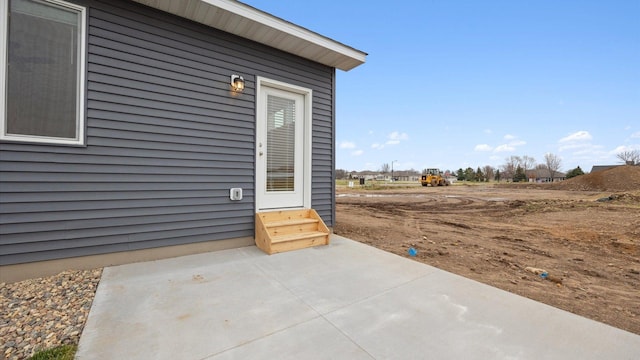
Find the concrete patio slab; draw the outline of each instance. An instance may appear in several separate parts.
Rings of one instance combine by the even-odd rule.
[[[243,359],[262,360],[280,359],[285,360],[340,359],[369,360],[374,359],[367,352],[335,328],[330,322],[320,317],[251,342],[207,358],[209,360]]]
[[[77,359],[422,359],[568,359],[637,359],[640,354],[640,336],[618,329],[353,241],[333,235],[331,245],[268,256],[255,247],[242,248],[157,261],[105,268],[77,353]]]

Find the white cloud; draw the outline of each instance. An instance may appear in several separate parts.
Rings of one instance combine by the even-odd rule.
[[[389,140],[391,141],[395,141],[408,140],[408,135],[405,133],[400,133],[396,131],[394,131],[388,135]]]
[[[402,141],[408,140],[409,137],[407,133],[402,133],[396,131],[389,133],[387,136],[387,140],[383,143],[375,143],[371,144],[371,148],[374,149],[380,150],[384,148],[388,145],[396,145],[400,143]]]
[[[382,149],[385,145],[395,145],[399,144],[401,141],[408,140],[408,135],[405,133],[400,133],[396,131],[393,132],[387,135],[388,140],[384,143],[384,145],[381,145],[378,149]]]
[[[630,151],[634,151],[640,150],[640,145],[633,145],[625,146],[627,145],[622,145],[615,148],[615,149],[609,152],[609,154],[614,155],[616,155],[622,152]]]
[[[594,145],[589,142],[592,138],[591,134],[587,131],[582,130],[570,134],[558,140],[559,146],[558,150],[562,152],[569,150],[574,152],[574,155],[593,153],[593,151],[599,147]]]
[[[340,143],[339,147],[342,149],[352,149],[356,148],[356,145],[352,142],[346,141],[344,141]]]
[[[522,146],[526,144],[526,141],[520,140],[516,140],[516,138],[518,137],[508,134],[503,137],[507,140],[511,140],[506,144],[503,144],[496,147],[493,151],[494,153],[503,152],[511,152],[515,151],[517,146]]]
[[[494,152],[506,152],[515,151],[515,147],[512,146],[508,144],[498,145],[494,150]]]
[[[493,149],[490,145],[486,144],[479,144],[475,146],[474,151],[492,151]]]
[[[351,154],[353,156],[359,156],[363,154],[365,152],[362,150],[354,150],[356,151],[352,151]]]
[[[640,138],[640,131],[636,132],[630,135],[632,136],[629,137],[634,138]]]
[[[572,142],[581,141],[591,140],[592,136],[586,131],[578,131],[576,132],[571,134],[559,140],[560,143]]]

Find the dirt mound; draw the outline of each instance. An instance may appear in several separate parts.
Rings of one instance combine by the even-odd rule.
[[[616,167],[609,169],[578,176],[561,182],[550,184],[552,189],[575,191],[603,191],[620,192],[640,190],[640,166],[634,166],[627,165]]]

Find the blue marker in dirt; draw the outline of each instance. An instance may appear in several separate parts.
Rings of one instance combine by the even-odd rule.
[[[412,247],[408,249],[408,254],[413,257],[417,255],[417,250],[414,248]]]

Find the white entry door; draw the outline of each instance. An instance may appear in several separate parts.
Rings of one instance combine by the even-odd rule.
[[[310,99],[310,90],[300,88],[274,81],[259,78],[257,82],[256,167],[256,203],[257,211],[291,208],[303,208],[309,206],[310,198],[310,112],[307,108],[307,103]]]

